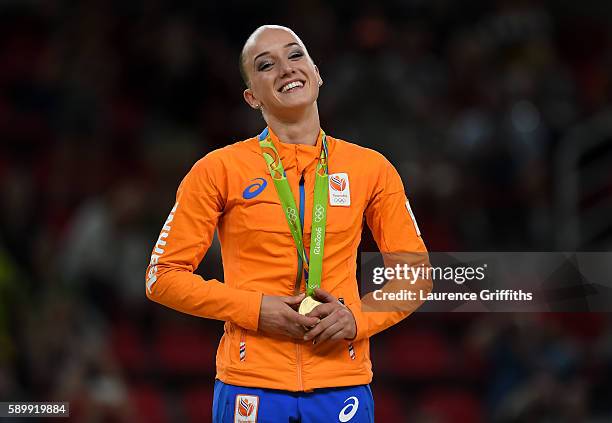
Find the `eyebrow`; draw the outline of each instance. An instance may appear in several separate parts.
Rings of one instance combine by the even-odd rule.
[[[287,48],[293,46],[300,46],[300,44],[296,42],[292,42],[285,45],[284,48]],[[266,51],[259,54],[254,58],[254,62],[260,57],[271,53],[268,51]]]

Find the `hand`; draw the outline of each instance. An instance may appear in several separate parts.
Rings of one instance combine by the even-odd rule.
[[[295,310],[305,297],[304,293],[299,295],[290,297],[284,296],[279,296],[263,295],[261,305],[259,319],[258,330],[270,334],[287,336],[297,339],[303,339],[304,335],[308,329],[316,325],[320,319],[313,317],[308,317],[301,315]]]
[[[304,336],[303,340],[313,340],[313,344],[317,344],[327,340],[332,340],[353,339],[356,335],[356,323],[353,314],[345,305],[340,303],[333,295],[318,287],[315,291],[315,299],[324,303],[314,308],[306,317],[322,319],[316,326],[308,331]]]

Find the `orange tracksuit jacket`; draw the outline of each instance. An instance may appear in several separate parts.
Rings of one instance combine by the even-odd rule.
[[[328,205],[328,210],[321,287],[336,297],[342,297],[354,315],[357,327],[356,339],[349,341],[313,343],[265,334],[257,331],[262,294],[288,296],[304,291],[304,280],[296,287],[298,263],[297,252],[272,181],[256,137],[211,152],[197,162],[183,180],[178,189],[175,204],[163,227],[153,251],[146,275],[146,294],[149,299],[185,313],[225,321],[224,332],[218,347],[216,360],[217,378],[228,384],[293,391],[306,391],[318,388],[368,384],[372,378],[368,338],[405,318],[410,312],[362,312],[356,277],[356,259],[365,217],[381,252],[427,252],[413,219],[400,177],[392,165],[380,154],[372,150],[328,136],[329,174],[337,189],[342,189],[342,180],[348,180],[340,194],[345,198]],[[281,157],[297,206],[304,209],[304,244],[309,252],[315,169],[321,145],[321,136],[315,146],[282,143],[270,129],[272,138]],[[221,243],[225,282],[204,279],[194,273],[210,245],[216,228]],[[300,201],[300,183],[303,184],[304,201]],[[340,179],[331,177],[340,173]]]

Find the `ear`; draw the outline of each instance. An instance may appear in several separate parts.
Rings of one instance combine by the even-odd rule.
[[[244,99],[249,106],[254,109],[260,109],[261,105],[261,104],[254,96],[251,89],[249,88],[248,88],[244,90],[243,95]]]
[[[316,76],[317,74],[318,83],[319,87],[323,85],[323,80],[320,74],[318,67],[315,65],[314,65]]]

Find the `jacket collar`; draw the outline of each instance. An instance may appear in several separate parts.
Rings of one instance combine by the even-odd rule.
[[[249,144],[252,150],[261,156],[261,150],[259,144],[260,137],[266,138],[269,134],[279,154],[285,170],[291,169],[292,167],[297,165],[298,171],[310,167],[319,158],[322,145],[322,131],[320,131],[315,145],[296,144],[286,143],[279,139],[271,128],[267,127],[257,136],[250,139]],[[335,139],[327,135],[328,156],[331,156],[335,146]]]

